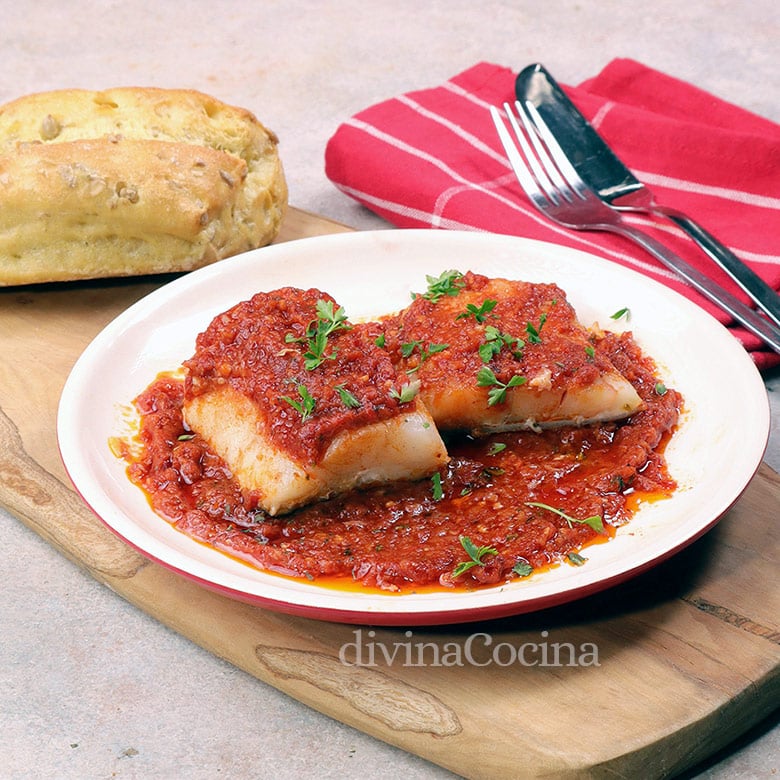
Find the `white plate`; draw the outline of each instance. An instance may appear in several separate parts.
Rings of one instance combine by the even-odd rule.
[[[390,625],[413,625],[462,622],[503,616],[551,606],[603,589],[649,568],[684,547],[714,525],[740,495],[760,465],[769,434],[769,406],[761,377],[743,348],[720,324],[686,299],[632,271],[573,249],[526,239],[488,234],[420,230],[343,233],[274,245],[229,259],[179,278],[131,306],[96,337],[77,362],[63,390],[58,415],[58,440],[65,466],[78,492],[108,527],[147,557],[225,594],[281,611],[336,621]],[[425,290],[425,275],[453,269],[537,282],[555,282],[565,289],[583,324],[599,323],[609,329],[630,328],[643,349],[658,362],[665,384],[681,391],[687,404],[683,420],[666,453],[671,474],[680,486],[672,498],[645,506],[608,544],[589,547],[585,566],[565,566],[506,585],[475,591],[404,595],[343,592],[258,571],[185,536],[151,511],[144,494],[127,479],[124,463],[110,454],[108,438],[128,433],[128,410],[134,397],[162,371],[174,369],[193,353],[195,337],[215,315],[257,292],[285,286],[316,287],[332,294],[354,319],[380,315],[407,305],[411,291]],[[626,306],[631,310],[630,321],[615,323],[609,315]]]

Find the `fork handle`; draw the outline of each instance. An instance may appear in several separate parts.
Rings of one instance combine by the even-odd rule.
[[[740,323],[748,330],[760,338],[776,352],[780,354],[780,328],[744,304],[729,292],[693,267],[654,238],[622,220],[620,224],[612,223],[599,225],[599,227],[621,235],[632,240],[685,280],[693,287]]]
[[[657,206],[652,211],[671,220],[687,233],[707,254],[713,260],[737,283],[776,324],[780,325],[780,295],[724,245],[697,223],[686,215],[673,209]]]

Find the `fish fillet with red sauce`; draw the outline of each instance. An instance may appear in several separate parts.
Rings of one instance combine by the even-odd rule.
[[[472,273],[446,272],[436,279],[429,277],[429,292],[417,296],[406,309],[386,321],[387,343],[398,365],[420,382],[422,400],[441,430],[466,430],[478,433],[503,430],[543,428],[623,419],[642,408],[642,402],[633,386],[623,377],[606,356],[596,350],[590,333],[581,325],[563,290],[556,285],[491,278]]]
[[[448,454],[430,415],[413,391],[408,377],[394,366],[388,353],[376,343],[382,332],[377,324],[351,324],[331,296],[314,289],[283,288],[277,291],[260,293],[221,314],[197,338],[195,354],[185,364],[184,420],[227,464],[249,502],[272,515],[285,513],[308,503],[366,485],[427,477],[447,463]]]

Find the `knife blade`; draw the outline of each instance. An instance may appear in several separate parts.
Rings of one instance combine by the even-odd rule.
[[[780,325],[780,295],[724,245],[685,214],[655,203],[649,190],[617,156],[569,98],[548,71],[540,63],[525,67],[516,77],[515,86],[516,97],[522,105],[527,101],[535,107],[553,134],[579,175],[599,196],[603,201],[620,210],[640,211],[669,219],[679,226],[704,250],[706,254],[726,271],[731,277],[776,324]]]

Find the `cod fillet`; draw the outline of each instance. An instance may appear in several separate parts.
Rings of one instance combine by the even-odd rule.
[[[644,406],[635,389],[597,349],[597,341],[579,322],[562,289],[554,284],[528,283],[451,271],[429,280],[429,292],[416,296],[407,308],[385,322],[387,340],[397,365],[420,382],[420,395],[440,430],[464,430],[479,434],[502,430],[527,429],[625,419]]]
[[[376,324],[351,324],[331,296],[315,289],[284,288],[256,295],[217,316],[197,339],[195,354],[185,364],[185,397],[183,411],[186,423],[226,462],[247,500],[272,515],[283,514],[308,503],[364,486],[385,482],[426,478],[448,462],[447,451],[428,411],[411,389],[411,381],[395,367],[388,353],[376,344],[382,329]]]

